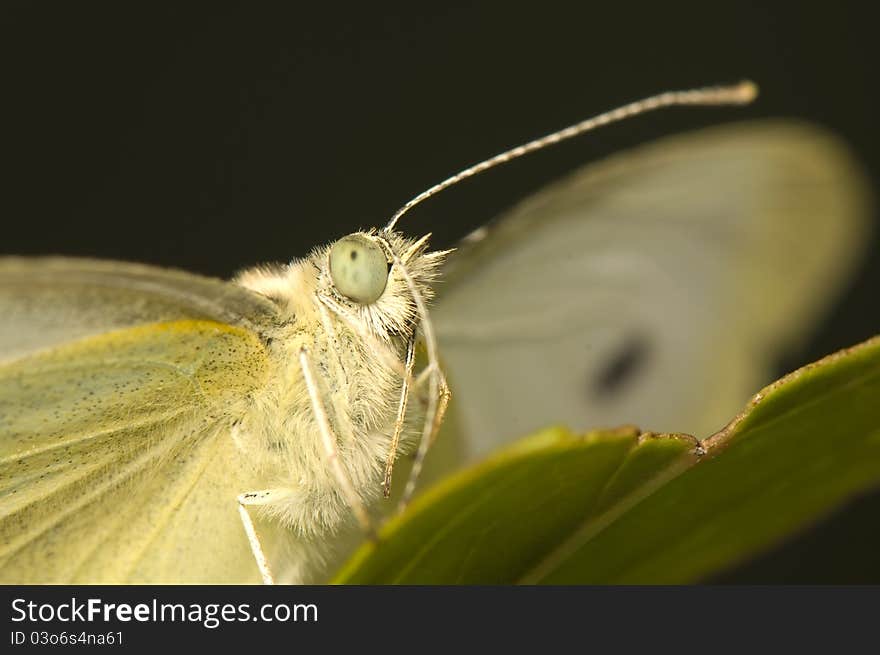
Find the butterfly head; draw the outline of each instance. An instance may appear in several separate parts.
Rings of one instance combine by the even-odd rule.
[[[352,233],[338,240],[320,253],[321,273],[318,288],[319,294],[343,308],[363,322],[376,336],[411,335],[420,318],[416,295],[427,303],[433,295],[432,286],[448,251],[428,251],[429,234],[415,240],[393,230],[374,230]]]

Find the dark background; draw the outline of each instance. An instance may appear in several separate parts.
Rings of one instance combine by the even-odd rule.
[[[855,147],[875,182],[880,174],[876,23],[854,3],[805,3],[785,8],[767,3],[626,3],[570,2],[435,4],[423,11],[391,5],[272,8],[110,4],[5,2],[0,9],[3,175],[1,252],[76,254],[144,261],[226,277],[238,269],[261,261],[286,260],[359,227],[381,225],[406,199],[466,165],[511,146],[631,100],[659,91],[752,78],[762,87],[760,102],[746,109],[679,109],[635,119],[537,154],[452,189],[408,215],[402,228],[435,233],[435,245],[448,245],[523,196],[582,163],[660,135],[727,120],[759,116],[800,116],[831,126]],[[858,502],[788,546],[721,577],[717,581],[880,582],[880,494]],[[873,257],[810,345],[780,366],[788,369],[878,333],[880,265]]]

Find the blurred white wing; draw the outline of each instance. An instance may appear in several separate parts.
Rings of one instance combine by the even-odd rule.
[[[857,260],[867,227],[867,193],[856,165],[838,140],[817,128],[792,122],[760,122],[730,125],[663,140],[581,170],[523,202],[488,229],[476,231],[452,258],[433,316],[452,388],[455,414],[473,455],[545,425],[563,423],[576,429],[632,423],[654,431],[687,431],[703,438],[723,425],[766,380],[780,348],[803,336]]]

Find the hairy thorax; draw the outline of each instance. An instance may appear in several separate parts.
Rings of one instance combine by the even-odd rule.
[[[253,468],[253,477],[262,489],[281,488],[293,490],[284,500],[264,506],[261,512],[308,538],[336,530],[350,518],[351,512],[327,463],[327,455],[322,445],[321,431],[298,359],[302,348],[307,352],[339,457],[357,494],[368,504],[380,493],[381,474],[388,454],[402,384],[400,376],[375,352],[377,344],[367,344],[346,324],[316,300],[314,291],[318,280],[317,270],[310,258],[281,269],[252,270],[240,276],[240,283],[271,297],[279,306],[280,324],[267,335],[270,368],[268,385],[257,393],[245,415],[232,434],[242,454],[243,465]],[[391,336],[380,343],[398,359],[404,358],[405,340]]]

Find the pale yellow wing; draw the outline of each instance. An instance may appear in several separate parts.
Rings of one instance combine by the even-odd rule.
[[[455,411],[474,455],[548,424],[564,423],[578,429],[634,422],[648,430],[689,431],[703,438],[723,425],[766,381],[781,350],[804,336],[864,252],[868,194],[859,168],[842,142],[815,126],[778,121],[729,125],[669,138],[587,167],[531,197],[460,248],[449,260],[448,276],[433,312],[442,355],[448,365]]]
[[[192,319],[208,319],[256,330],[274,319],[275,308],[270,300],[235,284],[181,271],[131,263],[60,257],[0,257],[0,361],[42,348],[114,329],[165,320]]]
[[[257,582],[259,577],[238,518],[236,496],[253,484],[229,433],[234,422],[246,411],[249,395],[264,384],[268,366],[263,343],[253,331],[214,321],[186,320],[146,324],[87,337],[78,341],[51,347],[0,365],[0,579],[1,583],[198,582]]]

